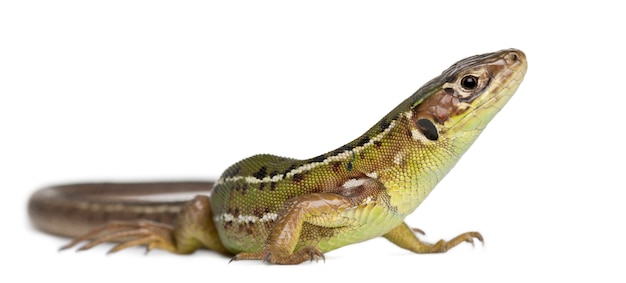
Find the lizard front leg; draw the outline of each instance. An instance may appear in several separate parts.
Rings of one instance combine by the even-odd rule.
[[[426,243],[417,238],[414,232],[424,233],[419,230],[410,229],[407,224],[404,222],[398,226],[382,236],[402,248],[418,253],[443,253],[463,242],[474,244],[474,239],[477,239],[481,242],[483,242],[483,238],[481,234],[477,232],[468,232],[461,234],[449,241],[441,240],[434,244]]]
[[[84,241],[92,240],[78,249],[85,250],[105,242],[120,242],[114,247],[109,252],[116,252],[129,247],[144,245],[150,250],[156,248],[179,254],[186,254],[191,253],[200,248],[205,247],[225,254],[229,253],[220,240],[212,220],[209,197],[200,195],[184,205],[176,221],[174,226],[147,220],[112,221],[81,236],[64,246],[60,249],[68,249]]]
[[[280,264],[298,264],[307,260],[311,260],[319,258],[324,258],[322,251],[316,246],[308,246],[295,250],[301,235],[304,223],[315,217],[337,213],[353,206],[353,201],[349,198],[338,194],[330,193],[313,193],[306,195],[295,197],[286,202],[281,210],[274,226],[268,238],[264,249],[259,252],[242,252],[233,257],[231,261],[236,260],[265,260],[271,263]]]

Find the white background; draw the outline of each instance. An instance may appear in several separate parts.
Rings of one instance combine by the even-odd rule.
[[[123,1],[3,1],[0,5],[0,157],[1,281],[62,280],[66,282],[121,282],[262,281],[420,281],[543,282],[579,279],[588,282],[624,282],[626,248],[623,126],[625,98],[624,8],[602,1],[527,2],[479,1],[390,1],[384,4],[370,1],[317,1],[306,4],[283,1],[225,1],[228,5],[200,1]],[[80,181],[170,180],[215,178],[229,165],[249,155],[263,152],[298,158],[312,157],[335,148],[360,135],[417,88],[462,57],[512,47],[526,52],[530,66],[524,83],[467,154],[407,222],[426,231],[429,240],[448,239],[464,231],[479,230],[486,239],[485,247],[464,245],[442,255],[416,255],[400,249],[380,238],[327,253],[325,262],[287,266],[270,266],[257,262],[228,263],[228,259],[205,250],[186,257],[155,251],[145,257],[139,248],[105,256],[108,246],[81,253],[56,251],[66,240],[41,233],[31,228],[26,213],[27,198],[36,189],[49,184]]]

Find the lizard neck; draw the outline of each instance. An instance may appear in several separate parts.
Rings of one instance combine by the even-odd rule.
[[[354,156],[353,165],[354,169],[378,180],[384,185],[390,198],[391,205],[399,215],[405,216],[414,211],[429,194],[440,180],[451,170],[463,154],[480,134],[480,130],[463,132],[461,136],[450,136],[443,134],[435,141],[429,140],[419,133],[415,133],[415,128],[411,126],[415,123],[410,110],[396,115],[387,123],[388,129],[381,131],[376,142],[362,150],[359,154]]]

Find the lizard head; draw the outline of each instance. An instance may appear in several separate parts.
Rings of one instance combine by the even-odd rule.
[[[508,49],[496,52],[469,57],[454,64],[446,70],[438,77],[432,80],[422,88],[425,92],[418,91],[414,96],[409,115],[413,125],[412,134],[414,139],[421,139],[425,142],[438,140],[443,137],[449,140],[459,139],[468,147],[516,91],[524,76],[527,68],[527,61],[523,52],[513,49]]]
[[[424,85],[382,120],[380,128],[385,128],[383,141],[378,152],[384,156],[375,171],[380,181],[384,183],[390,197],[390,203],[401,214],[407,214],[413,211],[424,199],[434,187],[451,169],[476,139],[485,127],[513,95],[522,81],[527,68],[527,61],[523,52],[513,49],[509,49],[470,57],[455,63],[441,74]],[[397,172],[402,172],[400,179]]]

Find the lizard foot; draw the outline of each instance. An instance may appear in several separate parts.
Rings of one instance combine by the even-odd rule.
[[[173,233],[174,229],[171,225],[145,220],[138,220],[136,221],[112,221],[100,227],[90,231],[82,236],[75,239],[60,249],[63,250],[71,248],[84,241],[92,240],[79,248],[78,251],[86,250],[105,242],[120,242],[109,251],[110,254],[126,248],[143,245],[146,245],[146,253],[154,248],[167,250],[172,252],[176,251]]]
[[[424,242],[417,237],[416,234],[425,234],[421,229],[411,228],[403,222],[402,224],[382,236],[386,238],[400,247],[420,254],[429,253],[443,253],[453,248],[463,242],[471,243],[470,244],[474,245],[475,238],[476,239],[484,243],[482,235],[477,232],[468,232],[457,236],[449,241],[441,240],[434,244]]]
[[[287,265],[290,264],[298,264],[308,260],[312,261],[321,259],[325,261],[324,253],[318,247],[312,246],[308,246],[310,247],[305,247],[299,250],[295,253],[286,255],[285,254],[273,253],[270,250],[266,249],[260,252],[248,253],[244,252],[236,254],[229,262],[235,261],[242,260],[262,260],[270,263]]]
[[[473,247],[475,239],[479,240],[484,246],[484,240],[481,234],[477,232],[467,232],[457,236],[449,241],[441,240],[431,246],[431,250],[428,252],[435,253],[440,253],[445,252],[453,248],[461,243],[466,242],[472,244]]]

